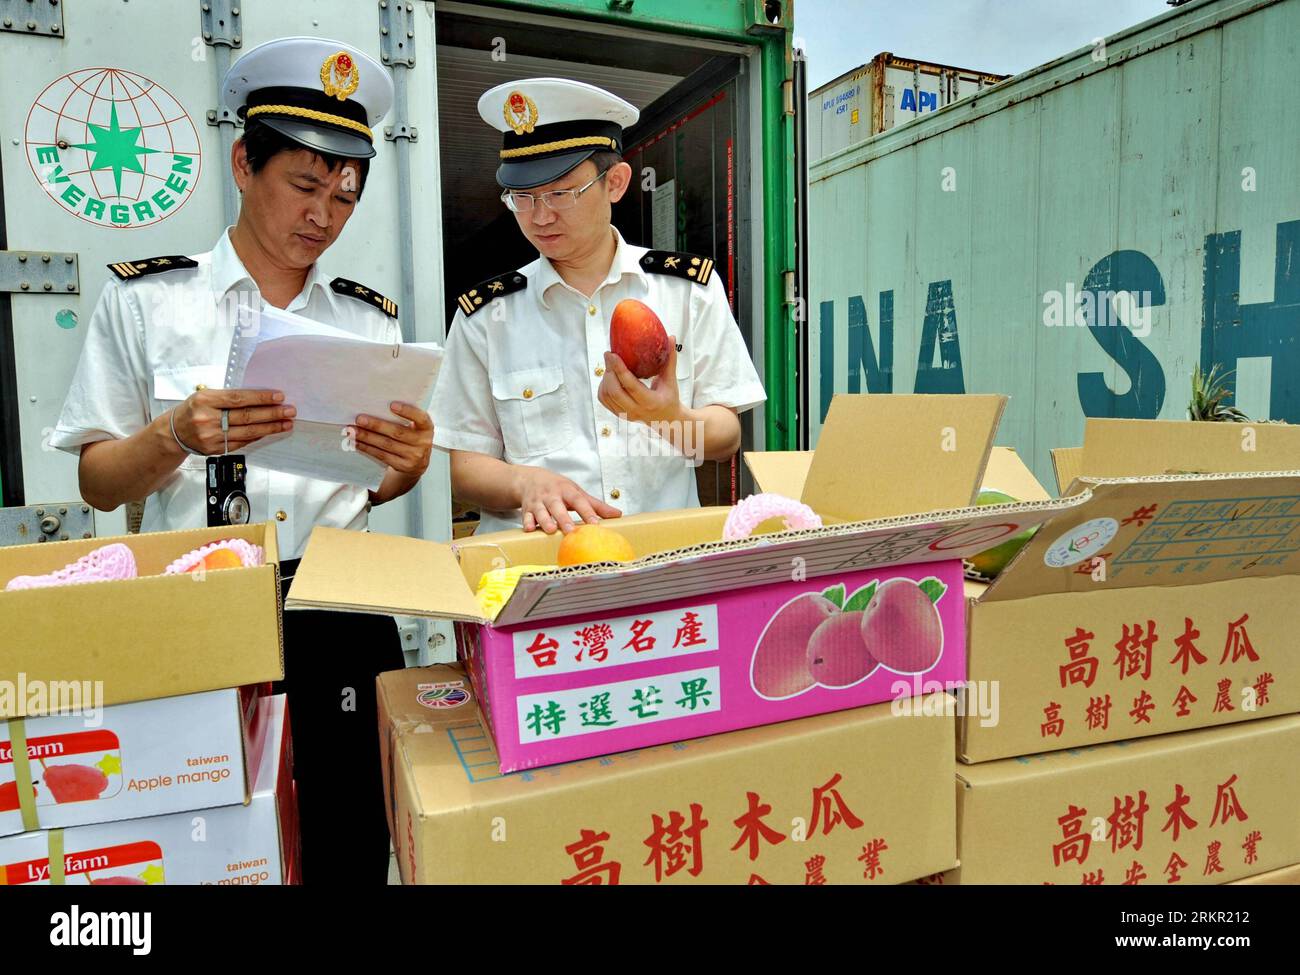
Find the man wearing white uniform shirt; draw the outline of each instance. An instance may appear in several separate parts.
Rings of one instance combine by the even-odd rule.
[[[382,65],[336,41],[290,37],[258,46],[233,66],[223,84],[223,99],[247,124],[231,155],[232,172],[243,198],[238,222],[221,235],[210,253],[118,262],[90,320],[80,361],[51,443],[78,454],[82,497],[102,511],[144,498],[144,531],[197,528],[206,524],[206,455],[237,451],[263,437],[292,430],[295,409],[276,391],[221,389],[239,307],[275,306],[376,341],[400,341],[396,305],[371,289],[327,274],[316,261],[338,236],[358,203],[374,151],[370,127],[381,121],[392,101],[392,80]],[[387,866],[387,840],[375,716],[374,676],[404,664],[392,617],[294,611],[284,615],[286,678],[299,804],[304,878],[328,876],[325,859],[346,863],[361,879],[383,883]],[[379,490],[309,479],[248,464],[246,485],[253,521],[270,521],[277,529],[282,576],[290,581],[314,525],[365,530],[369,508],[407,492],[427,469],[433,428],[427,412],[395,402],[392,417],[358,417],[354,446],[388,465]],[[239,639],[238,607],[231,606],[231,639]]]
[[[538,260],[512,273],[488,279],[460,294],[432,409],[440,419],[434,445],[451,451],[453,494],[483,508],[480,532],[509,528],[573,531],[573,512],[586,523],[635,512],[699,505],[692,459],[724,460],[741,445],[738,414],[766,398],[710,258],[648,249],[628,244],[611,224],[611,205],[624,196],[633,175],[621,158],[623,130],[639,116],[634,106],[600,88],[567,79],[542,78],[496,86],[481,97],[478,107],[482,118],[504,133],[497,180],[522,232],[539,253]],[[662,372],[646,385],[610,350],[609,321],[616,305],[627,297],[641,300],[657,314],[676,346]]]

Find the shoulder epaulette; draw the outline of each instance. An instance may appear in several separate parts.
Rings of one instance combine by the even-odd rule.
[[[182,269],[191,269],[198,266],[197,262],[185,256],[160,256],[141,260],[111,263],[106,266],[121,280],[129,280],[166,271]]]
[[[457,297],[458,305],[466,316],[470,316],[487,302],[490,303],[492,299],[510,294],[527,288],[527,277],[517,272],[512,272],[484,280]]]
[[[650,250],[641,259],[642,266],[647,272],[673,275],[691,280],[698,284],[705,285],[710,280],[714,267],[714,262],[711,258],[688,253],[657,250]]]
[[[337,294],[353,298],[373,305],[391,318],[398,319],[398,307],[395,302],[378,292],[354,281],[339,277],[331,281],[331,288]]]

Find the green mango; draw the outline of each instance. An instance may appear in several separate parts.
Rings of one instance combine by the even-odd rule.
[[[966,560],[966,566],[970,572],[982,579],[992,581],[1031,538],[1037,527],[1028,529],[1013,536],[993,547],[976,554]],[[1020,500],[1000,491],[989,489],[981,489],[976,502],[977,506],[986,506],[1016,502]]]

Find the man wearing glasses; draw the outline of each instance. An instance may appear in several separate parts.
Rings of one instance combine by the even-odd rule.
[[[626,513],[698,506],[694,468],[702,460],[726,460],[741,446],[740,412],[764,402],[766,397],[710,257],[631,246],[611,224],[611,207],[628,190],[633,170],[622,158],[623,130],[637,121],[637,108],[601,88],[566,79],[540,78],[500,85],[486,92],[477,103],[481,117],[504,134],[496,181],[505,188],[501,198],[540,257],[523,268],[488,279],[460,294],[431,411],[440,418],[434,444],[450,452],[453,495],[482,509],[481,533],[509,528],[572,532],[575,516],[589,524]],[[610,349],[610,317],[620,300],[636,298],[657,313],[674,346],[660,375],[639,381]]]

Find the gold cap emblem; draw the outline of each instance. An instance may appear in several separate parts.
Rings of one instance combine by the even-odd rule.
[[[356,92],[359,84],[359,67],[348,53],[341,51],[326,58],[321,67],[320,76],[324,93],[343,101]]]
[[[517,136],[532,132],[538,121],[539,115],[536,104],[532,99],[517,91],[512,91],[506,98],[503,108],[504,119]]]

